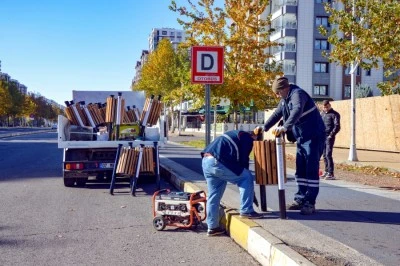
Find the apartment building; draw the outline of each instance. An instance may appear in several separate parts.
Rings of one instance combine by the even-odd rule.
[[[270,37],[271,41],[276,41],[283,44],[282,46],[273,48],[270,52],[274,55],[274,60],[282,64],[285,75],[291,82],[296,84],[305,90],[315,99],[322,99],[331,98],[335,100],[347,99],[351,98],[349,67],[344,67],[333,63],[329,63],[327,58],[322,55],[322,51],[329,51],[331,48],[326,36],[321,35],[318,29],[319,26],[330,27],[328,20],[329,16],[325,11],[324,4],[332,0],[271,0],[269,6],[261,18],[265,18],[270,14],[272,18],[272,27],[276,30]],[[383,80],[383,71],[381,67],[380,69],[365,70],[357,69],[356,84],[362,84],[369,85],[373,90],[373,95],[379,95],[380,91],[376,88],[377,83]]]
[[[0,80],[3,80],[8,83],[8,82],[14,84],[19,91],[21,93],[25,95],[27,94],[27,86],[26,86],[23,84],[22,84],[17,80],[11,78],[11,76],[6,73],[4,73],[0,72]]]
[[[153,52],[156,48],[159,42],[163,39],[167,38],[170,40],[176,50],[177,44],[185,40],[185,32],[186,31],[177,29],[169,28],[153,28],[148,39],[149,47],[149,53]]]
[[[139,81],[140,77],[141,77],[142,67],[147,60],[149,54],[148,50],[142,50],[141,57],[140,56],[140,61],[137,61],[135,67],[135,75],[133,80],[132,81],[132,85]]]
[[[132,86],[139,81],[141,75],[141,71],[143,66],[147,60],[149,54],[156,49],[158,44],[162,39],[167,38],[170,40],[172,45],[175,50],[177,49],[179,43],[183,42],[186,38],[185,31],[171,28],[153,28],[150,34],[148,39],[149,49],[147,50],[142,50],[142,55],[141,53],[140,61],[137,61],[135,67],[135,75],[132,81]]]

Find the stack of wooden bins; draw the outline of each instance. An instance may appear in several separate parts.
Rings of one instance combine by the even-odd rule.
[[[278,184],[277,164],[276,151],[276,140],[265,140],[263,141],[254,141],[254,157],[255,167],[256,183],[260,185],[274,185]],[[286,169],[285,160],[284,160],[284,177],[286,183]],[[283,148],[283,155],[285,159],[285,148],[284,142],[282,146]]]
[[[123,147],[121,152],[116,170],[116,173],[120,175],[135,176],[138,163],[139,155],[140,151],[139,148]],[[153,152],[153,147],[144,147],[142,152],[143,152],[141,164],[140,169],[140,174],[155,175]]]

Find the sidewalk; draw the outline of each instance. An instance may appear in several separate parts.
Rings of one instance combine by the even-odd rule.
[[[221,212],[225,213],[225,219],[221,222],[226,228],[230,237],[248,252],[263,265],[396,265],[400,259],[398,251],[398,239],[400,239],[400,218],[399,211],[400,193],[337,180],[333,183],[321,180],[319,196],[317,206],[317,214],[310,216],[303,216],[295,211],[287,211],[288,220],[279,219],[279,212],[277,186],[267,186],[267,199],[268,211],[265,215],[265,219],[255,220],[241,219],[236,209],[239,205],[239,197],[237,188],[233,185],[228,185],[223,198]],[[191,133],[186,133],[170,135],[168,145],[160,150],[160,162],[163,176],[169,177],[171,182],[177,187],[185,191],[207,190],[206,184],[201,169],[200,149],[184,146],[177,142],[204,139],[204,133]],[[380,153],[368,151],[358,151],[359,164],[385,167],[395,170],[399,170],[400,155],[393,153]],[[293,175],[294,170],[288,169],[288,181],[285,185],[286,202],[290,202],[297,187]],[[335,149],[334,155],[339,163],[347,161],[348,149]],[[296,147],[288,147],[287,152],[294,153]],[[256,185],[256,194],[259,199],[258,187]],[[250,167],[254,171],[254,164]],[[305,258],[312,259],[313,263]]]
[[[349,148],[339,148],[335,147],[333,150],[333,158],[335,163],[339,163],[362,166],[371,166],[387,168],[389,170],[397,172],[400,172],[400,153],[363,150],[358,149],[357,152],[358,161],[354,162],[348,160],[349,154]],[[196,140],[204,139],[204,132],[183,132],[180,137],[177,132],[169,135],[169,140],[177,142]],[[285,147],[286,153],[294,155],[296,154],[296,145],[291,143],[287,143]]]

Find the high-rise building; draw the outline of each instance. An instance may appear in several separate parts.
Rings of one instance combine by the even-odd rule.
[[[177,44],[184,41],[186,37],[185,36],[185,31],[171,28],[153,28],[148,39],[149,45],[149,51],[150,53],[154,51],[161,40],[165,38],[168,38],[174,46],[175,49]]]
[[[326,36],[323,36],[318,29],[321,25],[329,29],[331,26],[328,21],[329,16],[324,9],[324,3],[331,2],[330,0],[271,0],[270,4],[264,13],[262,19],[271,14],[272,22],[271,26],[276,31],[270,36],[270,40],[278,42],[283,46],[275,47],[270,51],[274,56],[274,60],[282,65],[285,76],[288,77],[289,81],[296,84],[305,90],[315,99],[331,98],[335,100],[346,99],[350,99],[350,88],[351,84],[350,80],[349,67],[344,67],[334,63],[329,63],[328,59],[322,55],[322,51],[329,51],[331,48]],[[356,83],[368,85],[373,89],[373,95],[379,95],[380,91],[376,88],[377,83],[383,80],[383,72],[382,68],[369,70],[357,69]]]
[[[147,60],[149,52],[147,51],[149,50],[142,50],[142,55],[141,53],[140,61],[138,61],[136,62],[135,71],[135,76],[132,82],[132,86],[133,85],[138,82],[141,76],[142,67]]]
[[[141,71],[143,66],[147,60],[149,54],[153,52],[157,47],[158,44],[162,39],[167,38],[169,39],[172,45],[175,50],[177,49],[179,43],[183,42],[186,38],[185,31],[171,28],[153,28],[148,39],[149,46],[149,50],[142,50],[140,61],[137,61],[135,67],[135,75],[132,81],[132,86],[140,80],[141,75]]]

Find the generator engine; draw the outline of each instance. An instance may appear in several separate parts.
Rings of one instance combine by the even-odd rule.
[[[171,192],[168,188],[154,193],[153,198],[153,225],[156,230],[161,231],[167,226],[172,226],[184,228],[196,228],[206,217],[206,195],[204,191],[200,191],[192,193],[186,192]]]

